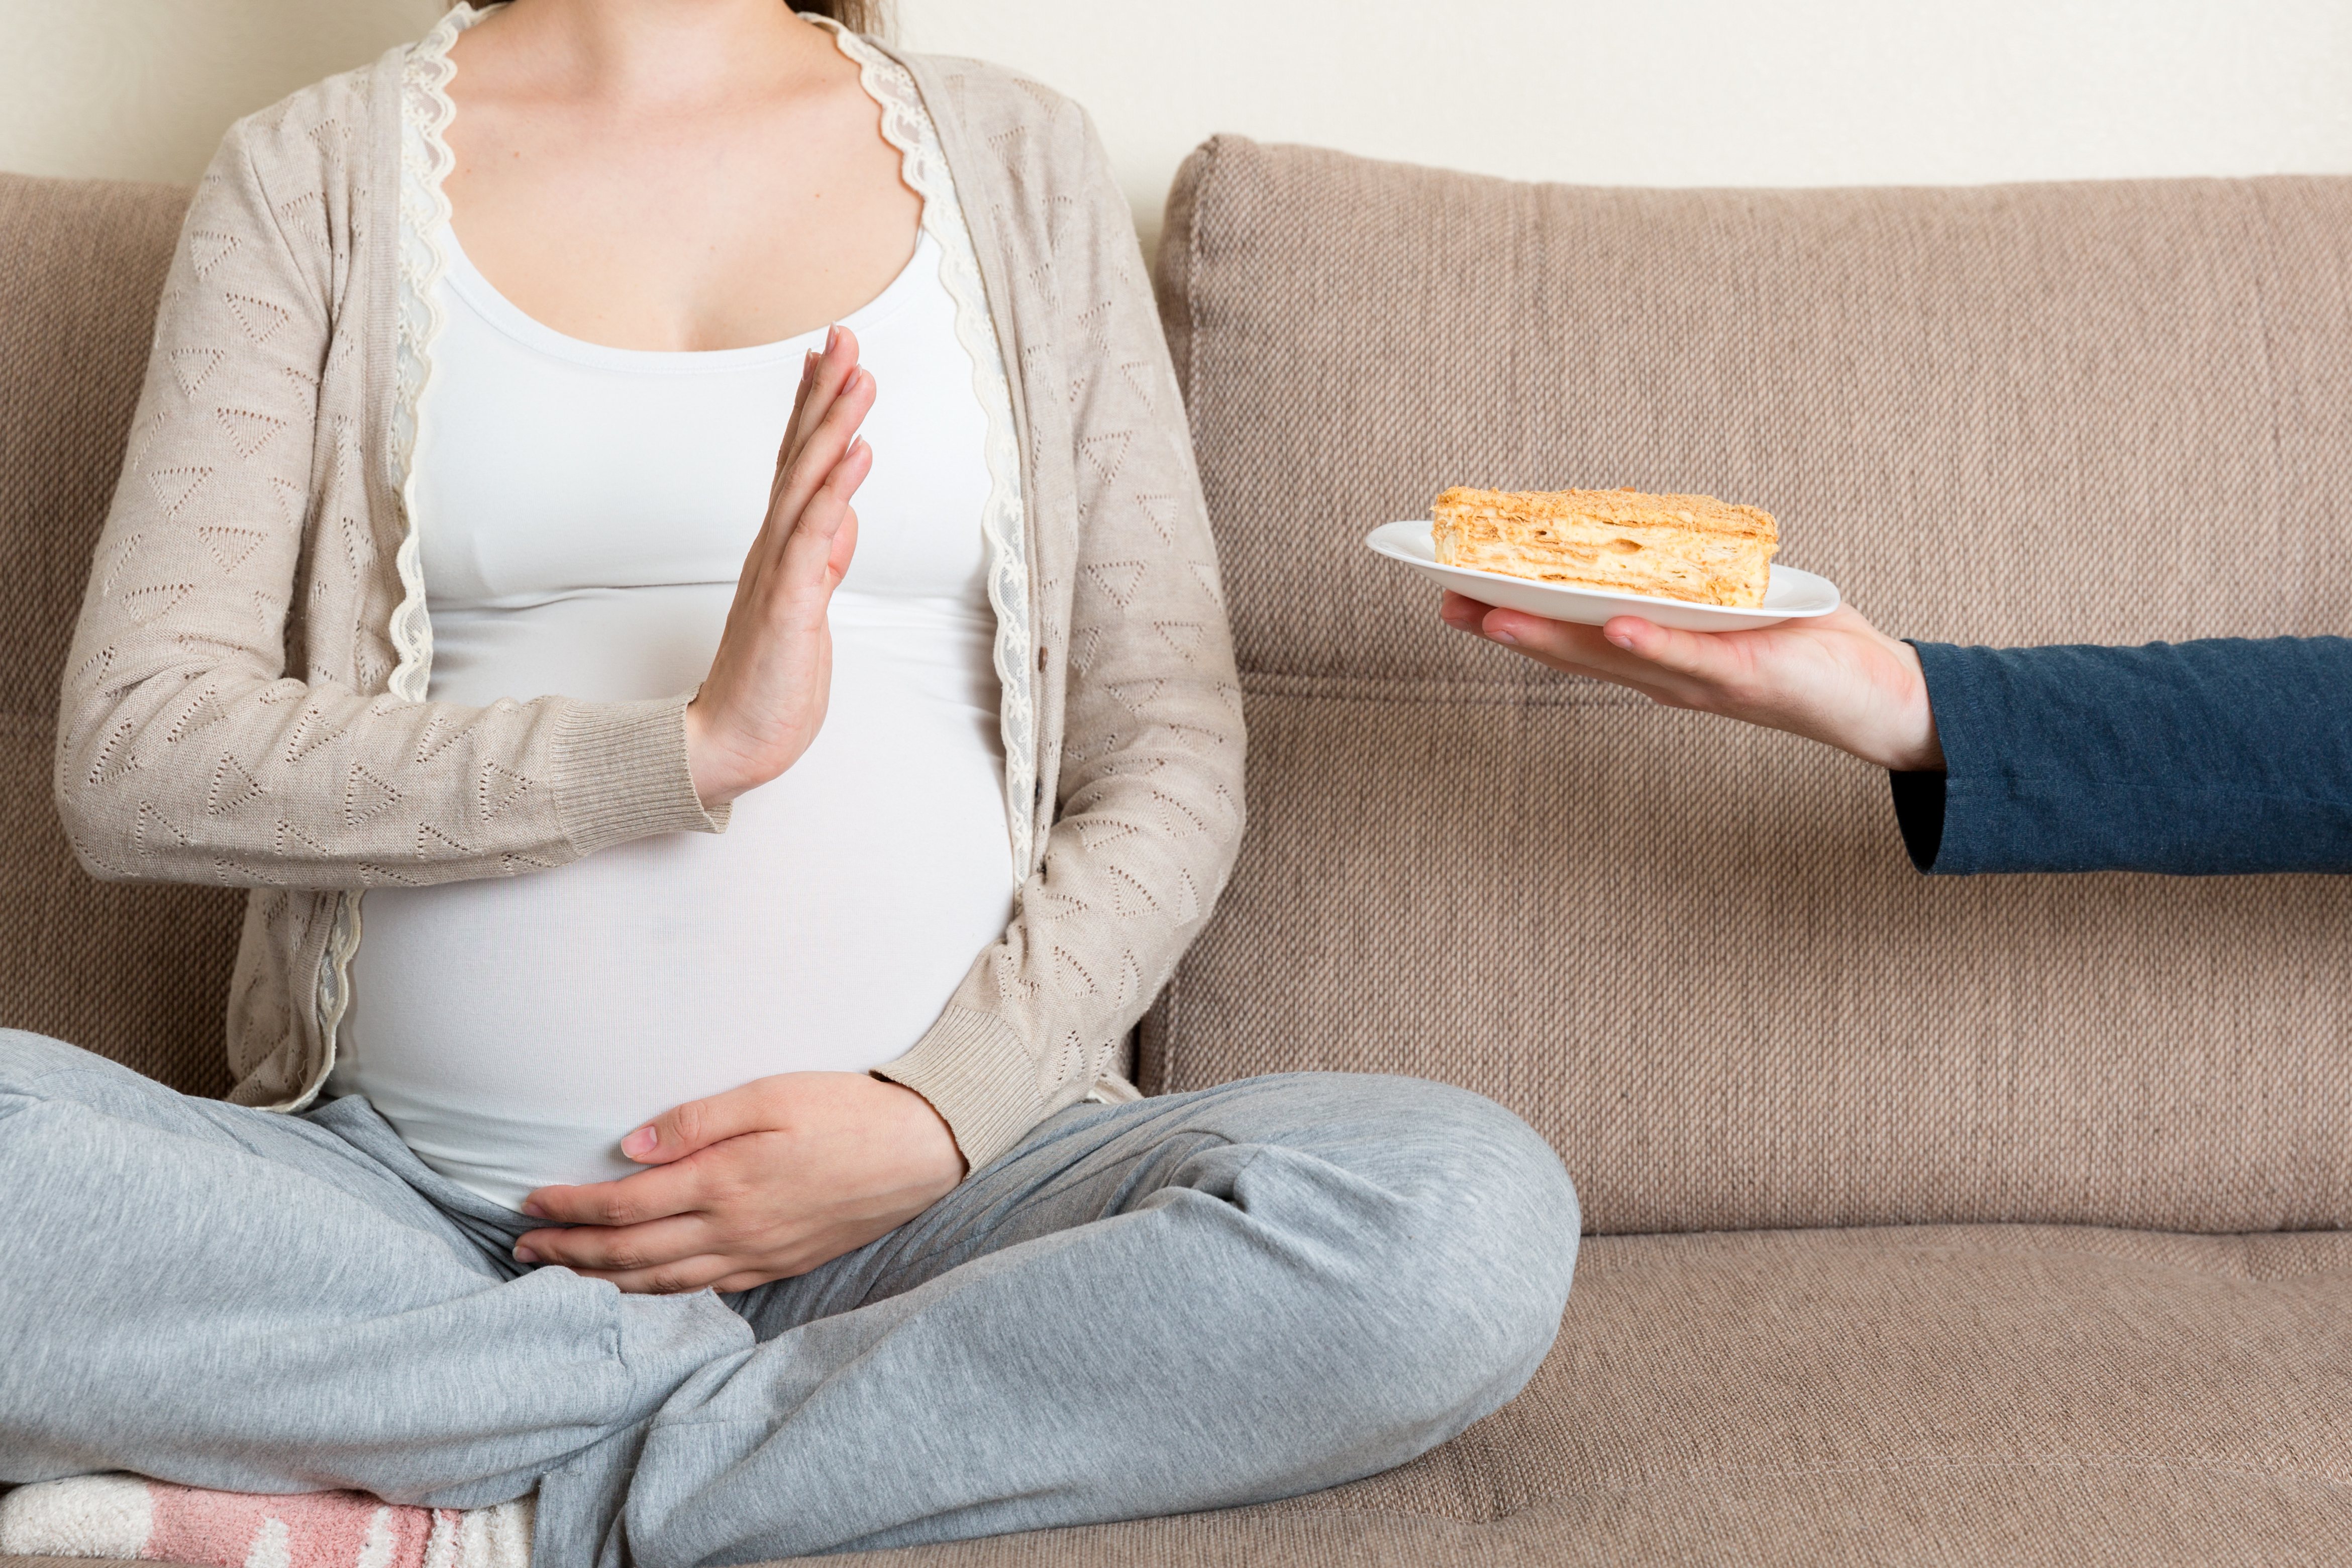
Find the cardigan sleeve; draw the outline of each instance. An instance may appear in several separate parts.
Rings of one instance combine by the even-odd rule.
[[[2004,650],[1918,643],[1947,771],[1892,776],[1897,819],[1915,865],[1932,873],[2120,870],[2193,875],[2352,871],[2352,638],[2201,641],[2132,648],[2063,646]]]
[[[321,622],[320,573],[381,570],[369,549],[357,362],[390,361],[349,280],[346,214],[297,114],[244,120],[229,131],[194,198],[171,267],[131,438],[62,678],[53,797],[82,866],[100,879],[335,889],[503,875],[563,862],[635,836],[720,825],[695,799],[681,717],[688,698],[596,705],[553,697],[476,707],[405,701],[332,673],[353,661],[312,658],[308,680],[289,672],[289,643],[352,645],[352,631]]]
[[[1033,396],[1067,392],[1067,426],[1055,425],[1076,494],[1049,502],[1077,523],[1064,680],[1066,708],[1053,816],[1039,869],[1023,885],[1013,919],[1001,939],[981,955],[934,1027],[904,1055],[876,1071],[925,1095],[949,1124],[974,1170],[1012,1147],[1032,1124],[1097,1088],[1129,1094],[1113,1064],[1118,1048],[1207,920],[1234,862],[1243,826],[1244,732],[1239,689],[1212,538],[1175,378],[1142,267],[1129,209],[1084,114],[1066,104],[1053,142],[1051,291],[1029,295],[1043,329],[1022,364],[1056,363],[1067,380],[1034,377]]]

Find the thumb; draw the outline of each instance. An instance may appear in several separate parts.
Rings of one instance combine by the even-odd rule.
[[[1732,651],[1725,647],[1717,635],[1660,626],[1636,616],[1616,616],[1602,627],[1603,637],[1612,645],[1670,673],[1713,684],[1734,674],[1738,661]]]
[[[763,1119],[755,1083],[682,1104],[635,1130],[621,1141],[621,1151],[627,1158],[643,1165],[667,1164],[723,1140],[764,1128],[770,1121]]]

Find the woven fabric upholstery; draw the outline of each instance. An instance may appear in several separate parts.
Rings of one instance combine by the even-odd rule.
[[[997,1568],[997,1564],[1281,1565],[1285,1568],[1787,1563],[1894,1565],[2069,1563],[2087,1568],[2338,1563],[2352,1535],[2352,1323],[2341,1308],[2352,1282],[2352,1237],[2338,1233],[2228,1239],[2006,1226],[1601,1239],[1591,1243],[1556,1348],[1522,1398],[1415,1463],[1353,1485],[1252,1510],[825,1561],[865,1568]]]
[[[1599,1239],[1589,1245],[1559,1343],[1522,1397],[1418,1461],[1355,1484],[1256,1508],[824,1560],[851,1568],[1358,1568],[1792,1563],[1907,1566],[2067,1563],[2088,1568],[2177,1568],[2341,1563],[2352,1522],[2352,1233],[2220,1238],[2035,1227],[1956,1227]]]
[[[861,1568],[1475,1568],[1769,1563],[1955,1568],[2060,1562],[2089,1568],[2268,1568],[2342,1563],[2352,1526],[2352,1236],[2338,1232],[2228,1239],[2023,1226],[1597,1239],[1589,1245],[1559,1343],[1525,1396],[1417,1462],[1352,1485],[1253,1509],[809,1561]]]
[[[34,1030],[97,1051],[191,1093],[219,1094],[227,1089],[221,1023],[245,895],[226,888],[112,886],[93,882],[74,862],[52,807],[51,760],[61,664],[89,572],[92,549],[122,463],[126,433],[145,366],[156,307],[189,193],[178,187],[0,175],[0,233],[8,240],[0,275],[0,1026]]]
[[[1289,1068],[1390,1071],[1450,1080],[1501,1099],[1556,1141],[1601,1233],[2010,1219],[2231,1232],[2352,1221],[2352,883],[2342,879],[1918,878],[1903,857],[1882,773],[1796,739],[1675,711],[1549,671],[1441,627],[1433,591],[1359,542],[1450,485],[1698,490],[1775,511],[1789,562],[1824,573],[1895,633],[2000,644],[2352,632],[2352,179],[2149,182],[1954,190],[1670,192],[1523,185],[1220,137],[1186,164],[1172,203],[1159,277],[1224,566],[1251,734],[1249,839],[1218,912],[1145,1027],[1140,1078],[1161,1092]]]

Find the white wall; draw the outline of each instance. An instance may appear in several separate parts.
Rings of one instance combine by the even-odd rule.
[[[1140,219],[1153,230],[1170,176],[1185,152],[1213,131],[1339,147],[1369,155],[1534,179],[1657,185],[1958,183],[2165,174],[2352,171],[2352,4],[2345,0],[899,0],[903,33],[919,47],[1003,59],[1081,99],[1095,115]]]
[[[0,0],[0,168],[20,172],[194,182],[229,122],[313,80],[373,58],[393,44],[422,34],[446,7],[437,0]]]
[[[1606,183],[1768,184],[1969,182],[2156,174],[2352,171],[2352,4],[2346,0],[897,0],[899,36],[915,47],[981,55],[1020,67],[1083,99],[1094,112],[1148,235],[1176,164],[1197,141],[1219,130],[1510,175]],[[192,180],[229,119],[429,26],[440,0],[0,0],[0,167],[40,172]]]

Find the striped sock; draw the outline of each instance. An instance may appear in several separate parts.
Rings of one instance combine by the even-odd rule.
[[[474,1510],[428,1509],[388,1504],[354,1490],[267,1496],[188,1488],[119,1473],[75,1478],[17,1488],[0,1500],[0,1553],[175,1563],[211,1568],[529,1568],[533,1506],[530,1499]]]

